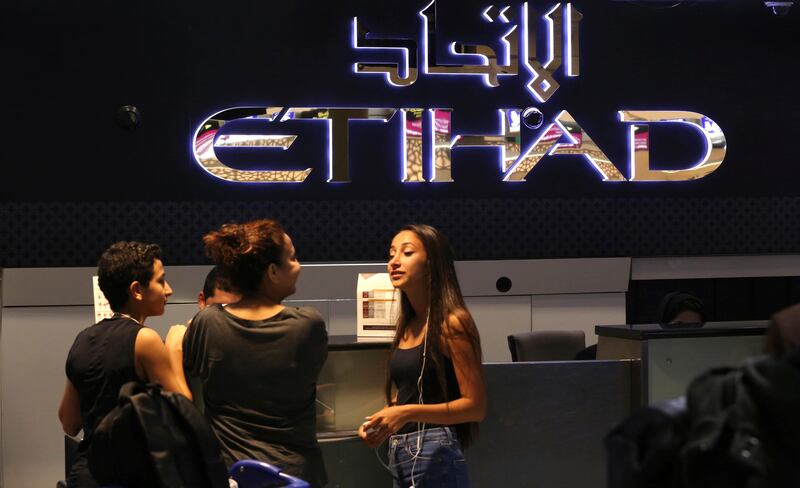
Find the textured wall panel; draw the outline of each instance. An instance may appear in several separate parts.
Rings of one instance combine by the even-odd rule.
[[[395,230],[407,222],[425,222],[439,227],[449,235],[460,260],[585,257],[792,253],[800,252],[800,197],[744,198],[579,198],[516,200],[493,199],[300,201],[138,202],[0,203],[0,265],[7,267],[68,266],[93,266],[104,247],[117,240],[132,239],[161,243],[168,264],[205,264],[200,236],[225,222],[270,217],[280,219],[293,237],[301,261],[384,261],[388,244]]]

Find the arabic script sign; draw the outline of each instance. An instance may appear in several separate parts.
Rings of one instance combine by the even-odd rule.
[[[545,157],[574,154],[583,157],[603,181],[683,181],[701,178],[716,170],[725,158],[727,143],[721,128],[707,116],[690,110],[619,110],[617,119],[627,127],[628,161],[627,178],[569,112],[563,109],[547,124],[528,122],[541,113],[536,105],[523,108],[498,108],[490,132],[482,134],[462,134],[453,132],[453,121],[458,111],[447,107],[330,106],[326,107],[235,107],[216,112],[201,123],[195,132],[192,146],[196,162],[212,176],[232,182],[265,183],[304,182],[317,166],[326,166],[328,183],[351,182],[348,155],[350,121],[366,120],[392,127],[400,143],[401,182],[454,183],[452,151],[457,148],[494,146],[498,148],[498,178],[507,182],[525,181]],[[580,25],[584,17],[572,3],[557,3],[539,17],[525,1],[518,8],[489,6],[476,13],[483,22],[503,26],[494,45],[461,43],[450,39],[438,47],[435,0],[418,12],[418,32],[407,38],[385,38],[373,32],[357,16],[351,20],[351,49],[358,59],[351,67],[355,76],[377,76],[387,85],[400,89],[413,85],[421,77],[459,76],[480,78],[488,91],[511,79],[520,82],[535,104],[546,104],[564,81],[580,76]],[[325,126],[327,136],[324,141],[300,141],[325,145],[328,160],[316,162],[301,170],[242,170],[227,166],[215,148],[259,148],[273,165],[280,166],[279,155],[298,141],[298,136],[285,129],[288,120],[310,120]],[[694,129],[694,135],[702,139],[705,149],[695,161],[684,164],[684,169],[658,170],[650,167],[650,127],[655,124],[680,124]],[[232,127],[247,127],[247,131],[221,130],[228,123]],[[522,132],[533,133],[533,137],[521,138]]]

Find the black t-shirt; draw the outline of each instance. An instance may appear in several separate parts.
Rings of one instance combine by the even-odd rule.
[[[192,320],[184,336],[183,347],[184,368],[187,375],[198,376],[202,381],[206,416],[220,441],[225,459],[229,466],[237,460],[256,459],[277,465],[288,473],[310,482],[314,486],[321,486],[327,481],[316,436],[316,383],[321,369],[327,357],[327,334],[324,321],[318,312],[311,308],[288,307],[266,320],[251,321],[236,317],[219,305],[213,305],[199,312]]]

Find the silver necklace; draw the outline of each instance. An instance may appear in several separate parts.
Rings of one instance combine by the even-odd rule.
[[[124,317],[129,319],[140,325],[142,325],[139,321],[127,314],[118,312],[115,312],[113,316],[115,318],[117,318]]]

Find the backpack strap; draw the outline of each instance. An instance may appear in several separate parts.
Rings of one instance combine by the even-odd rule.
[[[739,369],[735,379],[735,385],[736,393],[734,414],[729,418],[729,426],[733,432],[729,450],[729,456],[742,466],[761,477],[765,475],[767,468],[770,463],[761,438],[765,434],[759,426],[760,422],[759,417],[760,413],[747,378],[748,372],[757,364],[757,360],[749,360],[746,365]]]
[[[130,402],[130,398],[134,395],[145,391],[145,385],[139,382],[135,381],[131,381],[126,383],[121,386],[119,392],[117,400],[117,405],[122,406]]]

